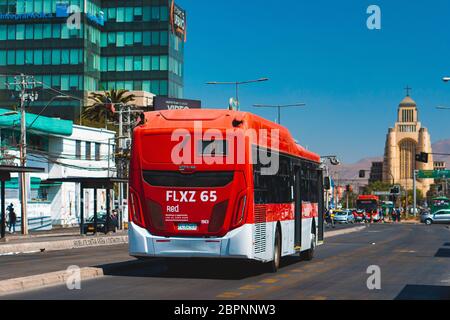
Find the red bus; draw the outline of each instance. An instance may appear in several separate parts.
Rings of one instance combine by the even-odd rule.
[[[379,197],[374,195],[359,195],[357,199],[357,209],[360,210],[364,210],[365,214],[365,217],[366,221],[380,221],[381,219],[380,213],[379,210]]]
[[[323,242],[323,179],[319,156],[297,145],[286,128],[250,113],[225,110],[191,110],[147,111],[142,123],[134,129],[131,156],[129,190],[130,195],[129,214],[129,254],[135,257],[204,257],[249,259],[268,263],[272,271],[278,270],[281,257],[300,253],[306,259],[312,259],[315,247]]]

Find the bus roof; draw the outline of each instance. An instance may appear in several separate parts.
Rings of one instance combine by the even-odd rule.
[[[379,198],[380,197],[373,195],[359,195],[357,199],[360,200],[377,200],[378,202]]]
[[[440,196],[432,198],[432,200],[449,200],[449,198],[445,196]]]
[[[202,121],[202,129],[217,129],[221,130],[241,128],[242,129],[253,129],[257,131],[264,129],[270,130],[274,129],[278,129],[280,133],[279,150],[280,152],[307,159],[316,162],[320,162],[320,155],[309,151],[295,142],[288,129],[278,124],[251,113],[246,112],[218,109],[182,109],[178,110],[170,110],[145,112],[145,123],[137,128],[137,130],[154,130],[169,129],[188,128],[192,127],[194,121]]]

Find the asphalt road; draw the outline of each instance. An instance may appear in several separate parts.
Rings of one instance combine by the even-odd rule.
[[[266,273],[264,268],[259,265],[229,261],[184,261],[166,262],[161,259],[136,264],[120,252],[121,246],[105,249],[115,251],[115,256],[110,260],[107,276],[82,282],[81,290],[69,290],[64,286],[52,287],[4,297],[10,299],[450,299],[450,231],[446,226],[402,225],[384,224],[386,225],[371,225],[362,231],[330,238],[324,245],[318,248],[315,259],[311,262],[301,261],[295,258],[287,258],[282,269],[276,274]],[[379,266],[381,271],[381,290],[371,290],[367,289],[367,268],[373,265]],[[70,264],[78,262],[72,255]],[[108,259],[106,250],[103,259]],[[121,268],[114,268],[115,263]]]

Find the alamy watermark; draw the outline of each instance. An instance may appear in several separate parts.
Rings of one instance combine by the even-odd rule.
[[[76,265],[72,265],[67,268],[66,272],[67,276],[66,281],[66,286],[68,290],[80,290],[81,288],[81,271],[80,267]]]
[[[68,17],[66,23],[67,27],[70,31],[75,29],[80,30],[81,28],[81,10],[79,6],[75,5],[72,5],[68,6],[67,11]]]
[[[380,30],[381,28],[381,8],[377,5],[370,5],[367,9],[366,13],[370,15],[368,16],[366,24],[368,29],[371,30]]]
[[[367,280],[366,283],[368,289],[371,290],[381,290],[381,268],[377,265],[372,265],[367,268],[366,273],[370,275]]]
[[[171,159],[172,163],[182,166],[187,166],[201,164],[211,165],[224,164],[261,164],[261,175],[274,175],[278,173],[279,167],[279,153],[269,150],[279,150],[280,144],[279,129],[247,129],[243,130],[227,129],[225,131],[217,129],[211,129],[203,130],[201,121],[194,121],[194,127],[193,131],[185,128],[176,129],[172,132],[171,141],[176,143],[171,152]],[[254,149],[253,145],[262,146]]]

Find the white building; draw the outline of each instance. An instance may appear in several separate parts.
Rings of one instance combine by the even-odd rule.
[[[27,182],[28,196],[27,207],[30,229],[47,229],[53,226],[67,226],[79,224],[80,204],[80,185],[75,183],[47,183],[46,179],[54,179],[76,177],[110,177],[115,176],[114,154],[115,132],[107,130],[75,125],[70,121],[41,117],[27,131],[27,166],[45,168],[45,173],[37,173],[27,174]],[[1,153],[0,160],[4,163],[19,163],[17,145],[20,135],[18,127],[12,124],[21,118],[17,115],[7,116],[1,116],[4,110],[0,110]],[[12,179],[6,185],[6,204],[13,203],[18,217],[21,217],[19,195],[18,174],[12,174]],[[93,214],[93,190],[86,189],[84,197],[85,201],[85,218]],[[98,190],[98,210],[106,207],[106,190]],[[28,113],[27,118],[27,126],[37,117]]]

